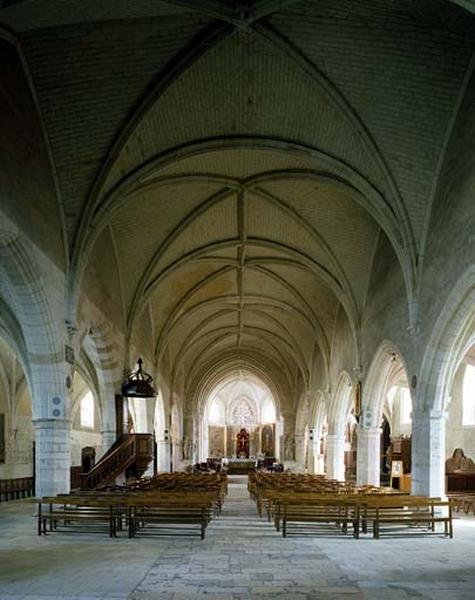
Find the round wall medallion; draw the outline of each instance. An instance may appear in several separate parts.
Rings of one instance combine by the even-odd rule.
[[[59,405],[61,402],[61,398],[57,396],[53,397],[52,401],[54,405]]]
[[[59,417],[61,415],[61,411],[58,409],[54,409],[52,412],[53,416],[55,417]]]

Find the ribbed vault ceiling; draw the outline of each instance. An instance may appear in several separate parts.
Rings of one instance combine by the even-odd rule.
[[[228,351],[251,351],[271,359],[274,371],[279,369],[290,383],[299,372],[303,382],[308,382],[315,351],[321,352],[328,359],[337,313],[340,309],[355,328],[364,299],[375,244],[380,228],[368,212],[339,183],[310,169],[311,163],[278,152],[237,148],[203,153],[191,159],[179,160],[147,177],[146,183],[139,182],[112,213],[104,231],[115,239],[122,284],[122,291],[130,333],[149,319],[157,359],[166,353],[170,356],[175,374],[182,367],[187,374],[199,362]],[[93,264],[100,264],[100,255],[93,254]],[[100,238],[96,244],[99,253],[104,251]]]

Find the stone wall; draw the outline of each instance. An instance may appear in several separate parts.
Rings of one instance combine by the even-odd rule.
[[[81,466],[81,450],[85,447],[94,447],[96,451],[96,462],[100,458],[102,450],[102,437],[100,432],[82,429],[73,429],[71,432],[71,466]]]
[[[17,418],[15,423],[16,429],[13,431],[7,429],[6,434],[6,458],[5,463],[0,463],[0,479],[27,477],[33,476],[33,449],[34,433],[31,416],[21,416]]]

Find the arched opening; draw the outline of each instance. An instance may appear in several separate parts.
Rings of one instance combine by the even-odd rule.
[[[326,450],[328,430],[328,420],[326,404],[321,396],[317,401],[313,423],[313,430],[310,431],[310,437],[311,447],[313,450],[313,472],[317,474],[324,474],[326,470],[325,463]]]
[[[111,333],[105,325],[94,324],[93,326],[88,326],[87,331],[82,341],[80,356],[82,365],[96,385],[97,389],[97,394],[100,399],[102,442],[102,453],[106,452],[116,440],[116,421],[114,397],[116,392],[120,387],[122,374],[119,369],[116,349],[111,339]]]
[[[183,457],[185,456],[191,456],[193,452],[193,448],[190,448],[188,439],[183,438],[183,424],[181,412],[177,404],[175,402],[172,406],[171,415],[171,428],[170,426],[171,435],[172,455],[171,462],[173,470],[178,470],[181,468],[183,460],[190,460]],[[190,455],[185,453],[190,452]]]
[[[9,346],[7,342],[0,338],[0,479],[32,478],[34,473],[34,430],[32,422],[32,405],[30,392],[22,365],[13,349]]]
[[[377,351],[370,367],[364,387],[362,414],[358,430],[357,479],[360,484],[378,485],[382,482],[407,491],[411,490],[412,450],[412,398],[404,360],[401,353],[395,345],[389,342],[384,342]],[[393,471],[394,477],[390,476]]]
[[[72,396],[71,427],[71,488],[80,488],[80,474],[90,471],[102,453],[103,447],[101,429],[101,412],[97,396],[83,374],[76,370],[73,377]]]
[[[475,365],[470,362],[465,367],[462,396],[463,398],[463,425],[468,426],[475,426]],[[472,353],[475,349],[475,345],[472,350]]]
[[[204,405],[204,412],[200,426],[201,437],[201,460],[226,457],[230,459],[259,458],[277,458],[280,447],[276,434],[277,418],[276,405],[272,393],[266,384],[254,375],[242,374],[232,375],[214,387]]]
[[[356,481],[357,457],[357,421],[353,411],[351,410],[348,415],[345,425],[344,440],[345,479],[347,481]]]
[[[395,367],[394,378],[398,381],[390,386],[387,392],[383,412],[383,417],[381,421],[381,432],[385,426],[389,437],[389,443],[384,450],[385,454],[380,459],[381,467],[380,478],[386,483],[393,484],[393,487],[404,488],[405,492],[410,490],[411,456],[412,416],[412,400],[407,380],[402,364]],[[393,478],[391,473],[400,472],[399,467],[393,462],[402,462],[402,478]]]
[[[163,396],[160,390],[158,390],[155,407],[154,424],[155,450],[155,463],[157,472],[163,472],[168,471],[170,466],[169,463],[170,458],[169,453],[169,447],[168,443],[169,439],[169,431],[167,426],[165,412]]]
[[[450,400],[447,409],[446,444],[446,459],[445,466],[447,491],[452,492],[456,491],[475,492],[475,357],[475,343],[473,343],[463,357],[455,372],[451,388]]]
[[[381,482],[383,485],[387,485],[389,481],[391,465],[390,464],[390,454],[388,454],[388,450],[390,446],[391,442],[391,431],[389,422],[385,415],[383,415],[381,430],[380,457],[380,464]]]
[[[413,493],[442,497],[447,487],[445,465],[448,456],[455,449],[450,446],[454,442],[447,439],[447,428],[451,429],[453,422],[461,424],[456,414],[463,404],[461,398],[462,390],[458,388],[458,398],[451,412],[450,403],[451,396],[456,401],[457,391],[457,374],[462,363],[467,355],[471,355],[471,349],[475,342],[475,304],[474,269],[472,265],[460,278],[452,290],[434,325],[422,363],[420,381],[417,390],[418,409],[414,415],[417,429],[423,433],[414,438],[413,453]],[[445,420],[449,409],[449,420]],[[462,375],[460,371],[459,382]]]
[[[347,473],[350,474],[353,469],[351,462],[352,455],[350,450],[352,443],[351,438],[354,434],[353,419],[352,414],[354,398],[354,391],[351,379],[347,373],[343,372],[339,378],[335,393],[332,399],[332,408],[329,421],[329,431],[326,441],[326,474],[329,478],[344,481]]]

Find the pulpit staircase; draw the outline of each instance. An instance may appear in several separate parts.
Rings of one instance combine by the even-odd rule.
[[[138,478],[142,476],[153,459],[154,455],[153,448],[153,436],[150,434],[122,434],[106,453],[89,472],[80,474],[80,486],[82,490],[91,490],[98,489],[113,484],[118,477],[123,474],[132,475]]]

